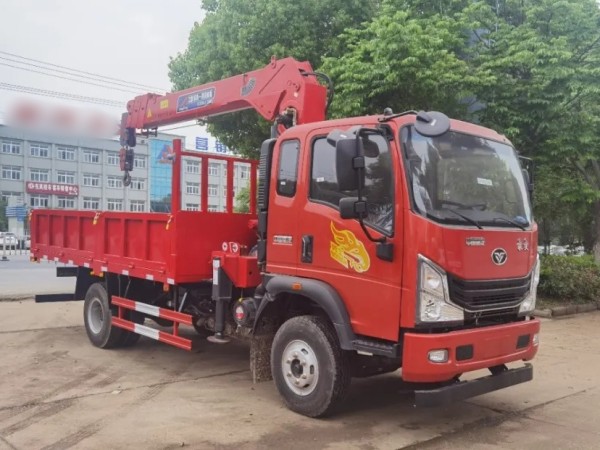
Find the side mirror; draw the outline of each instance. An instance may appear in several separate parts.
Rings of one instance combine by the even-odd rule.
[[[359,169],[364,168],[364,157],[359,155],[356,138],[345,138],[337,141],[336,146],[336,171],[338,180],[339,190],[344,191],[350,191],[357,190],[359,186],[359,177],[357,171]]]
[[[367,214],[367,206],[365,201],[360,201],[358,197],[345,197],[340,200],[339,205],[340,217],[343,219],[356,219],[365,218]]]
[[[533,194],[534,188],[533,171],[535,167],[534,162],[531,158],[524,157],[519,155],[519,159],[521,164],[523,177],[526,184],[527,189],[531,196]]]

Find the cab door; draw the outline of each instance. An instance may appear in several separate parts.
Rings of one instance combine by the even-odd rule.
[[[277,143],[274,150],[273,160],[271,166],[271,181],[269,191],[269,199],[267,234],[267,271],[277,273],[295,275],[297,270],[298,226],[298,198],[297,193],[298,169],[300,158],[301,140],[297,138],[288,138]]]
[[[323,280],[335,288],[345,303],[355,333],[394,341],[398,341],[402,274],[402,230],[401,197],[398,187],[398,178],[395,173],[399,165],[395,144],[382,135],[370,136],[369,148],[378,150],[369,152],[371,156],[365,156],[365,188],[362,193],[368,203],[369,215],[365,222],[368,232],[375,238],[385,237],[386,241],[393,245],[392,261],[386,261],[377,256],[377,244],[369,239],[357,219],[341,219],[339,209],[340,198],[357,196],[357,191],[341,191],[336,171],[336,149],[326,138],[330,128],[313,132],[306,141],[302,164],[301,181],[296,195],[302,198],[303,205],[300,215],[298,234],[301,244],[297,256],[298,276]],[[309,243],[312,250],[307,256],[306,249]]]

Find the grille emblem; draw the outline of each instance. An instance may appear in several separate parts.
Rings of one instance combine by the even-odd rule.
[[[492,255],[491,253],[493,263],[499,266],[505,264],[507,260],[507,254],[505,250],[501,248],[496,248],[498,249],[493,250]]]

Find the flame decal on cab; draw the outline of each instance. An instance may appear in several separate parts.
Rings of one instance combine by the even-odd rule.
[[[339,263],[346,268],[354,270],[359,273],[368,271],[370,267],[370,258],[363,243],[349,230],[337,230],[332,220],[330,227],[333,235],[333,239],[330,243],[330,254],[331,258]]]

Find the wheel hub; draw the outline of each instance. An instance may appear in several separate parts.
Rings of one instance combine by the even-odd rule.
[[[88,311],[88,322],[90,330],[95,334],[99,334],[102,329],[104,318],[102,303],[99,298],[93,298],[90,303]]]
[[[293,340],[285,348],[282,357],[282,369],[285,381],[289,388],[297,395],[304,396],[308,395],[313,392],[316,387],[319,375],[319,369],[316,355],[312,348],[304,341],[298,340]]]

